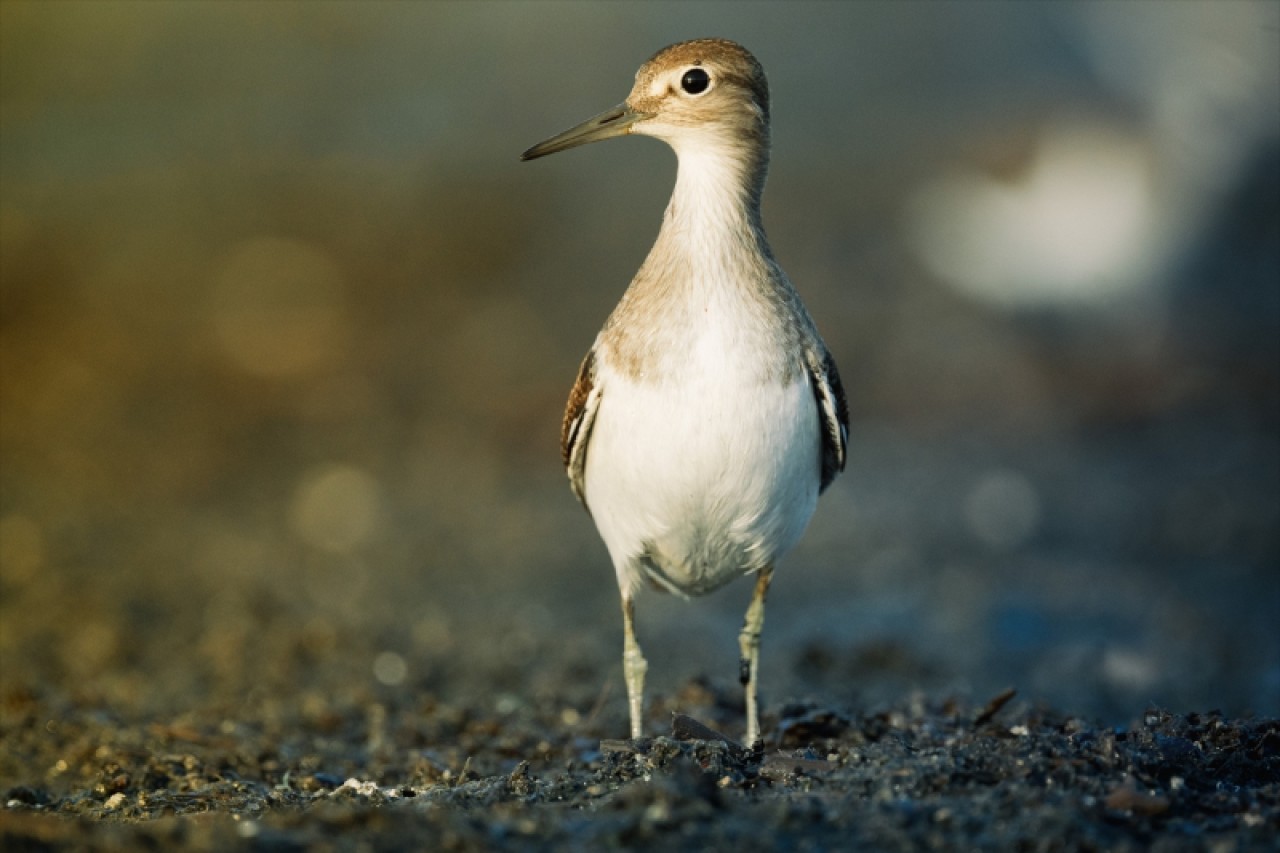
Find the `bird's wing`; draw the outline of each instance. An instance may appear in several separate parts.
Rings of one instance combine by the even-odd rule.
[[[822,444],[820,492],[826,489],[839,473],[845,469],[848,434],[848,415],[846,398],[834,359],[824,347],[809,351],[806,365],[822,424]]]
[[[601,397],[601,389],[596,381],[595,352],[594,346],[583,361],[568,401],[562,423],[561,442],[562,457],[575,495],[586,507],[585,490],[585,467],[588,442]]]

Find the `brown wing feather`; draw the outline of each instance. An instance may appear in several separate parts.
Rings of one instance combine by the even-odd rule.
[[[575,383],[569,397],[562,424],[561,441],[562,456],[574,493],[585,506],[585,494],[584,477],[587,445],[591,428],[600,399],[600,390],[596,385],[595,354],[594,349],[583,360]]]

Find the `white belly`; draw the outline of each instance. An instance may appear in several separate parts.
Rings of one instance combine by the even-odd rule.
[[[621,588],[631,593],[647,578],[680,595],[707,593],[741,575],[771,564],[800,538],[817,503],[820,472],[820,437],[817,408],[810,385],[802,373],[785,386],[733,363],[722,350],[699,347],[691,352],[677,382],[645,383],[611,372],[602,390],[599,410],[589,439],[584,477],[586,502],[611,555]]]

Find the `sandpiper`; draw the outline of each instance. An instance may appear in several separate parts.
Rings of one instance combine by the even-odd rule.
[[[757,699],[758,651],[766,597],[776,560],[803,534],[820,494],[846,465],[847,408],[836,366],[800,298],[773,257],[762,224],[760,206],[770,151],[769,95],[764,69],[747,50],[730,40],[702,39],[670,45],[641,66],[626,101],[527,150],[520,159],[528,160],[588,143],[635,133],[655,137],[673,147],[679,160],[676,185],[655,244],[582,364],[563,419],[561,447],[572,489],[594,520],[612,558],[621,593],[624,628],[624,669],[633,739],[642,736],[643,686],[647,666],[634,632],[634,598],[644,582],[684,597],[709,593],[741,575],[757,574],[754,592],[739,638],[749,745],[760,739]]]

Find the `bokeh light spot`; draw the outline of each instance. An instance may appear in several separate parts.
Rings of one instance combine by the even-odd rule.
[[[369,539],[381,523],[382,510],[379,484],[369,473],[357,467],[342,465],[328,465],[307,472],[296,491],[291,508],[291,524],[294,531],[304,542],[322,549],[342,553],[349,552]]]
[[[965,498],[965,512],[971,532],[983,542],[999,550],[1012,550],[1025,542],[1037,531],[1041,516],[1041,503],[1037,491],[1023,475],[1010,470],[996,470],[984,474]]]
[[[405,680],[408,670],[406,661],[400,654],[385,650],[377,655],[373,663],[373,672],[376,679],[381,683],[388,686],[398,686]]]
[[[317,248],[301,242],[272,238],[257,238],[237,245],[228,255],[215,280],[210,319],[219,342],[226,355],[242,369],[258,375],[281,377],[309,372],[329,362],[340,349],[343,336],[344,281],[339,268],[329,256]]]
[[[39,525],[27,516],[15,513],[0,519],[0,576],[5,582],[20,585],[30,580],[44,564],[45,556],[44,536]]]
[[[975,298],[1003,307],[1101,302],[1146,284],[1148,273],[1163,257],[1164,246],[1154,237],[1156,211],[1149,152],[1140,141],[1118,129],[1075,123],[1049,129],[1040,141],[1033,163],[1020,180],[1010,183],[974,172],[955,172],[920,190],[910,206],[909,226],[918,257],[938,278]]]

